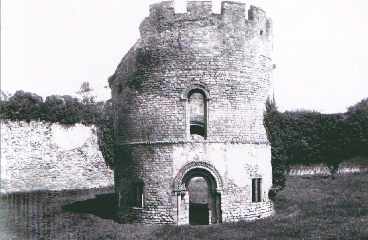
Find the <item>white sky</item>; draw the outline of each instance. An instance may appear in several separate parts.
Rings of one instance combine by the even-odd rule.
[[[107,85],[107,78],[112,74],[123,56],[139,37],[138,26],[148,13],[148,4],[160,1],[150,0],[137,0],[133,1],[111,0],[1,0],[1,88],[12,93],[19,89],[34,92],[45,97],[52,94],[75,94],[83,81],[89,81],[101,98],[108,98],[110,90],[103,87]],[[360,0],[343,1],[339,0],[308,1],[284,0],[242,0],[247,3],[262,7],[272,19],[274,24],[274,61],[277,66],[274,75],[274,90],[277,104],[281,110],[309,109],[325,112],[343,112],[349,106],[368,96],[368,13],[368,1]],[[184,8],[184,1],[176,1],[176,8],[182,12]],[[220,1],[213,0],[214,11],[219,12]]]

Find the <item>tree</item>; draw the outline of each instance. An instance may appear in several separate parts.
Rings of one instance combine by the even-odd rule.
[[[269,97],[266,102],[266,110],[264,114],[264,126],[265,126],[268,139],[271,144],[271,157],[272,171],[273,185],[269,195],[271,199],[275,197],[276,193],[285,187],[286,176],[288,169],[288,161],[281,135],[281,126],[284,120],[283,116],[277,109],[276,103],[274,98],[271,100]]]
[[[95,103],[96,96],[94,95],[93,94],[93,90],[90,86],[89,82],[86,81],[82,83],[80,89],[77,93],[78,94],[81,96],[82,102],[82,103],[87,104],[91,104]]]
[[[5,101],[3,102],[9,101],[10,97],[12,96],[9,92],[1,90],[0,91],[0,101]]]
[[[348,112],[346,113],[348,126],[347,127],[348,131],[347,134],[349,137],[350,144],[352,149],[350,149],[356,153],[354,154],[368,157],[368,98],[367,98],[354,105],[348,108]]]
[[[43,108],[43,102],[42,97],[36,94],[19,90],[14,95],[9,98],[7,102],[2,102],[1,107],[1,119],[23,120],[27,121],[36,120],[42,118]]]
[[[114,165],[114,139],[113,116],[113,111],[112,102],[113,101],[109,100],[103,104],[103,109],[102,109],[97,122],[96,121],[99,148],[105,160],[105,162],[109,168],[113,169]]]
[[[366,98],[362,100],[361,101],[354,105],[349,107],[347,112],[350,113],[359,112],[357,111],[361,112],[365,112],[368,113],[368,98]]]

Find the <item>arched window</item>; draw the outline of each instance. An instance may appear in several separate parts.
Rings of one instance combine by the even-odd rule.
[[[190,134],[193,135],[197,135],[201,136],[205,138],[206,136],[206,124],[207,126],[206,120],[207,122],[206,116],[207,110],[206,97],[202,90],[200,89],[193,89],[188,93],[189,113]]]

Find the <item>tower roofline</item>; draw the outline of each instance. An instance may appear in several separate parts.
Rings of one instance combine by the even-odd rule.
[[[245,3],[234,1],[221,1],[221,10],[220,14],[212,12],[212,1],[187,1],[186,10],[184,13],[175,11],[174,5],[174,1],[164,1],[152,4],[151,4],[149,7],[150,12],[148,18],[153,19],[160,20],[167,23],[174,22],[180,20],[192,20],[197,18],[201,18],[209,16],[222,19],[231,18],[232,20],[236,18],[244,22],[248,21],[267,22],[268,19],[264,10],[258,7],[250,5],[248,9]]]
[[[225,31],[232,29],[236,32],[244,32],[250,39],[258,33],[266,40],[271,40],[272,36],[272,23],[271,19],[267,17],[265,11],[258,7],[250,5],[248,9],[246,4],[241,2],[227,1],[223,1],[221,5],[221,13],[212,13],[212,1],[187,1],[187,11],[184,13],[179,13],[175,11],[174,5],[174,1],[164,1],[150,5],[149,16],[144,19],[139,27],[142,40],[145,42],[156,34],[172,32],[180,32],[180,29],[190,26],[194,29],[208,27],[217,27],[219,29],[226,29]]]

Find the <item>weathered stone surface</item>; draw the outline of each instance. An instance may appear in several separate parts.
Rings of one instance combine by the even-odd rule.
[[[67,128],[61,125],[35,121],[28,123],[22,121],[18,122],[8,121],[1,121],[1,193],[6,193],[22,191],[80,189],[107,187],[113,185],[113,176],[112,171],[107,168],[101,153],[98,149],[96,130],[94,126],[84,126],[80,124]]]
[[[253,6],[246,12],[246,4],[234,2],[223,2],[221,14],[211,13],[210,2],[188,2],[188,13],[175,13],[172,3],[167,1],[151,5],[150,14],[140,25],[141,37],[126,55],[109,81],[115,113],[115,131],[116,149],[114,165],[116,191],[119,197],[119,211],[122,221],[150,223],[188,223],[188,199],[185,185],[189,177],[196,175],[203,175],[209,183],[211,199],[208,204],[211,222],[231,222],[241,220],[248,220],[269,216],[272,212],[272,204],[268,198],[268,191],[272,184],[270,148],[263,124],[263,115],[264,105],[270,88],[273,65],[271,57],[272,43],[272,30],[271,22],[262,10]],[[188,99],[192,89],[202,92],[205,98],[205,123],[206,133],[204,138],[191,136],[189,120],[190,110]],[[144,182],[144,208],[133,208],[134,188],[136,182]],[[262,178],[262,202],[252,203],[252,178]]]

